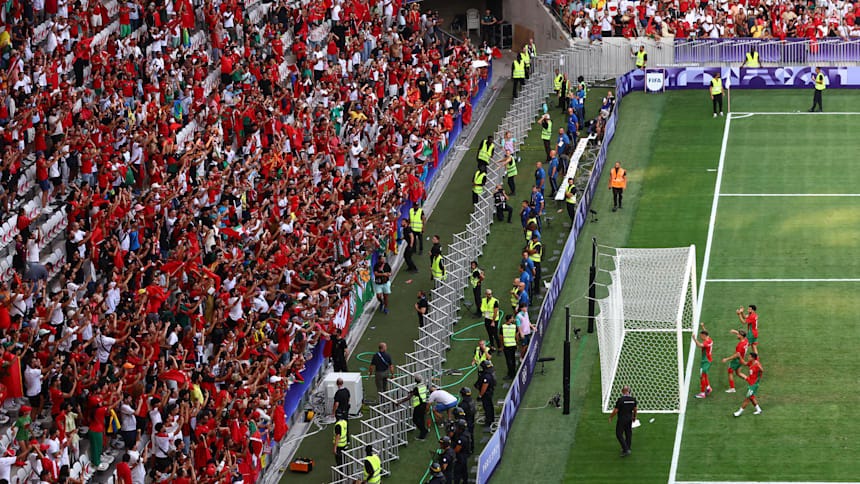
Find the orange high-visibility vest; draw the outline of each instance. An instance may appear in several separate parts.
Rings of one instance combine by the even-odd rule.
[[[626,189],[626,169],[621,168],[616,169],[614,166],[610,171],[610,186],[613,188],[619,188]]]

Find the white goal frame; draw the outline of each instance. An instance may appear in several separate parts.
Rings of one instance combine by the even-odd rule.
[[[624,351],[628,336],[635,334],[638,340],[657,337],[667,347],[672,346],[671,351],[675,359],[674,368],[678,378],[673,389],[675,393],[668,398],[675,403],[663,405],[648,397],[642,398],[637,397],[640,413],[679,413],[686,406],[688,392],[685,377],[684,355],[687,348],[686,342],[697,326],[698,310],[696,279],[696,246],[692,246],[672,249],[616,249],[617,255],[612,257],[615,267],[610,273],[614,281],[608,285],[609,296],[600,300],[601,313],[596,316],[600,354],[602,398],[602,409],[605,414],[611,412],[616,398],[620,396],[620,385],[631,385],[634,396],[649,384],[642,381],[616,381],[620,371],[629,370],[631,366],[630,362],[624,363],[624,357],[630,355]],[[650,319],[644,319],[636,306],[637,297],[648,297],[648,290],[636,291],[631,288],[625,291],[621,276],[625,268],[625,258],[641,253],[659,251],[664,255],[673,252],[678,257],[687,257],[683,272],[666,273],[666,277],[681,279],[680,291],[673,296],[677,298],[677,307],[673,313],[663,310],[662,315],[652,314]],[[662,359],[664,370],[668,368],[670,356],[664,353],[655,359]],[[630,306],[634,311],[634,315],[625,315],[624,308]],[[650,277],[655,281],[660,277],[659,273]],[[642,346],[642,342],[630,342]],[[628,299],[625,305],[625,292]],[[629,374],[625,374],[624,378],[629,378]]]

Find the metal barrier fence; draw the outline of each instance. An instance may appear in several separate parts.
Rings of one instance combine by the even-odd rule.
[[[571,47],[550,53],[545,56],[557,67],[562,66],[569,70],[569,78],[574,80],[581,75],[588,82],[602,81],[615,78],[635,68],[635,59],[632,53],[644,45],[648,56],[648,66],[666,66],[674,63],[673,45],[671,40],[656,41],[648,38],[629,39],[623,38],[606,38],[601,42],[591,42],[577,39]],[[554,69],[546,72],[553,73]]]
[[[438,381],[441,377],[453,330],[468,282],[469,264],[480,256],[494,219],[493,187],[502,182],[505,169],[499,162],[503,157],[503,150],[496,150],[487,172],[486,187],[475,206],[464,231],[455,234],[443,259],[448,277],[443,281],[438,281],[430,296],[429,308],[424,327],[419,329],[419,337],[414,342],[414,351],[406,354],[404,364],[398,366],[398,375],[389,380],[389,390],[380,394],[380,402],[370,407],[369,417],[362,421],[361,431],[350,436],[350,448],[345,453],[344,465],[332,467],[331,482],[339,484],[351,483],[363,477],[364,447],[372,445],[382,460],[382,476],[391,476],[390,463],[399,458],[399,448],[408,444],[407,432],[414,429],[411,420],[412,409],[397,403],[407,396],[415,384],[415,377],[420,376],[425,382]],[[497,128],[493,138],[500,139],[509,130],[521,145],[535,121],[548,94],[552,92],[553,60],[548,56],[540,56],[533,60],[533,73]]]
[[[809,65],[832,66],[860,65],[860,39],[827,38],[813,41],[807,38],[791,38],[784,41],[775,39],[737,38],[735,39],[675,39],[674,44],[674,64],[684,64],[718,66],[738,65],[744,61],[747,53],[755,46],[762,64],[780,66]]]

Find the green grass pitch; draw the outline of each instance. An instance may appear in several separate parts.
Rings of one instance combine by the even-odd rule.
[[[860,427],[852,409],[856,400],[853,352],[860,335],[855,315],[859,313],[860,265],[853,253],[860,240],[860,196],[857,165],[859,114],[802,115],[812,100],[810,91],[732,91],[732,109],[744,113],[782,112],[792,114],[733,116],[727,141],[720,190],[701,316],[716,341],[711,378],[715,393],[705,401],[691,398],[698,390],[698,353],[693,364],[693,378],[678,457],[677,481],[860,481],[860,440],[854,438]],[[600,222],[588,224],[545,342],[542,356],[560,356],[566,302],[574,314],[583,314],[591,236],[605,245],[635,247],[697,246],[699,271],[701,277],[726,118],[712,119],[706,92],[674,92],[661,95],[632,94],[623,100],[621,119],[607,162],[622,161],[630,181],[623,212],[611,213],[611,194],[599,192],[594,205]],[[666,483],[669,478],[678,419],[672,415],[644,415],[642,427],[634,432],[634,455],[620,460],[613,426],[600,410],[601,393],[596,335],[588,335],[573,344],[572,412],[568,417],[553,409],[520,411],[495,480],[505,482]],[[747,304],[758,304],[760,317],[760,353],[765,372],[759,395],[764,414],[732,416],[742,400],[746,384],[739,382],[739,393],[727,394],[726,366],[718,361],[733,352],[734,341],[728,330],[740,327],[734,309]],[[560,390],[561,367],[557,364],[535,378],[522,406],[539,408],[551,394]],[[854,111],[860,100],[856,92],[831,90],[825,93],[825,109]],[[574,326],[583,327],[586,321],[574,317]]]

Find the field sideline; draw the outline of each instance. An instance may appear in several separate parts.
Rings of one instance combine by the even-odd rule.
[[[725,118],[712,119],[706,92],[675,92],[659,95],[633,94],[624,99],[619,127],[607,162],[622,161],[630,180],[623,211],[612,213],[609,191],[597,196],[594,206],[600,221],[586,226],[577,257],[561,297],[541,356],[560,356],[565,302],[574,314],[584,314],[589,242],[593,235],[604,245],[637,247],[697,246],[700,275],[713,212],[706,294],[702,302],[702,320],[708,322],[716,343],[711,380],[716,392],[707,400],[690,399],[677,450],[677,482],[816,482],[857,480],[860,446],[852,437],[860,426],[849,410],[852,393],[846,390],[852,344],[860,335],[852,321],[860,306],[853,298],[860,276],[860,265],[844,252],[860,244],[860,202],[854,192],[859,175],[852,162],[860,146],[856,136],[860,115],[798,114],[809,107],[811,93],[805,90],[732,92],[732,105],[738,112],[724,138]],[[519,414],[495,480],[527,480],[537,482],[668,482],[679,418],[671,415],[648,415],[634,435],[634,456],[620,461],[613,428],[600,411],[600,386],[596,336],[588,335],[573,344],[572,415],[564,416],[555,409],[525,410]],[[766,373],[761,390],[762,416],[732,417],[747,385],[739,383],[739,394],[726,394],[725,366],[719,361],[734,349],[727,329],[739,327],[734,309],[751,303],[758,304],[761,321],[761,354]],[[546,374],[536,376],[522,406],[538,409],[561,387],[561,365],[548,364]],[[852,109],[860,99],[853,91],[831,91],[825,93],[825,109]],[[698,353],[690,366],[693,379],[690,395],[698,392]],[[722,176],[721,190],[715,195],[716,177]],[[586,321],[574,318],[574,326],[583,327]],[[724,167],[719,163],[725,138]]]

